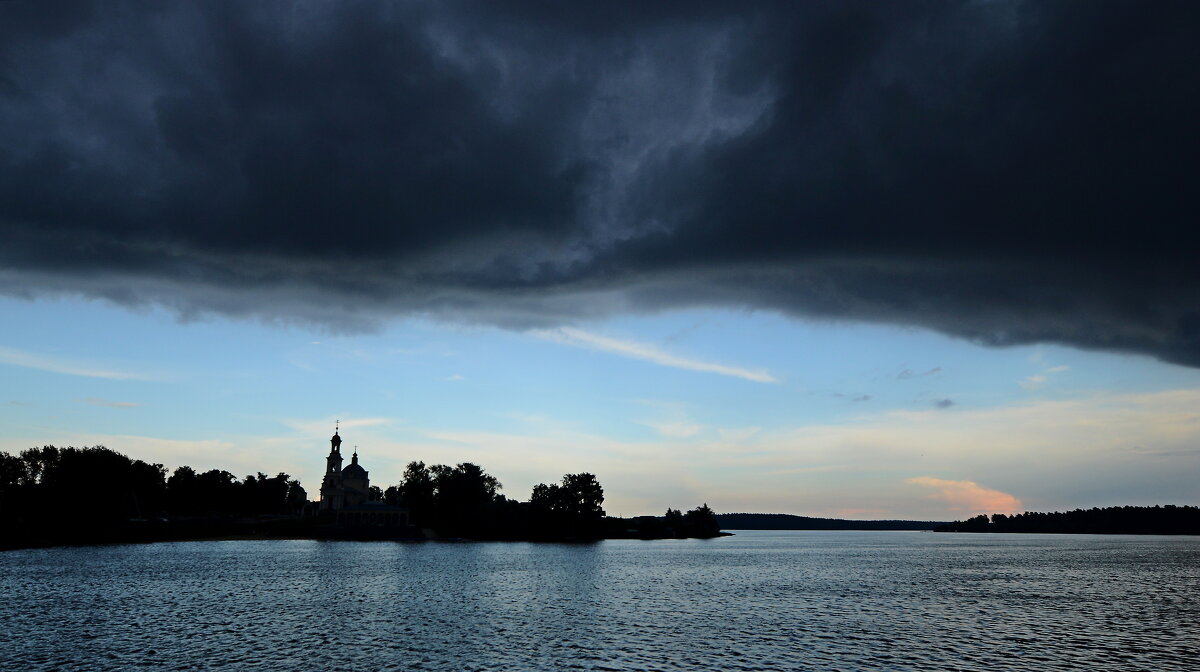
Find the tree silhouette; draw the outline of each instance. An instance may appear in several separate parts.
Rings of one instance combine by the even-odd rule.
[[[705,503],[701,507],[688,511],[683,517],[683,525],[686,535],[690,537],[710,537],[717,536],[720,532],[720,526],[713,511]]]
[[[432,523],[434,515],[436,484],[432,473],[423,462],[413,461],[406,466],[401,483],[393,488],[389,488],[391,499],[387,499],[388,495],[385,492],[385,500],[392,504],[400,504],[408,507],[411,520],[416,524],[424,526]]]
[[[604,500],[604,490],[594,475],[589,473],[564,474],[559,492],[567,513],[578,520],[585,521],[597,521],[604,517],[605,513],[601,506]]]
[[[501,486],[498,480],[488,474],[480,467],[472,463],[460,463],[453,468],[443,465],[435,465],[430,469],[435,485],[435,495],[436,523],[439,530],[451,530],[453,535],[477,535],[481,529],[484,510],[494,499]]]
[[[683,514],[680,510],[672,509],[669,506],[664,516],[664,522],[670,527],[681,532],[683,528],[684,520]]]
[[[308,502],[308,497],[307,493],[298,480],[289,480],[286,499],[289,512],[296,513],[300,511]]]
[[[560,484],[537,484],[531,492],[530,505],[535,516],[534,525],[543,536],[598,536],[602,530],[600,526],[606,512],[601,507],[604,500],[603,489],[594,475],[589,473],[565,474]]]

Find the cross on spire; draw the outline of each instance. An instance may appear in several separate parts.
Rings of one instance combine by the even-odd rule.
[[[335,434],[331,438],[331,448],[332,452],[336,453],[340,451],[341,438],[339,434],[339,421],[335,420]]]

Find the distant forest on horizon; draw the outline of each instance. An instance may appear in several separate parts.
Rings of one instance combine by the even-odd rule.
[[[1200,535],[1200,508],[1194,506],[1156,505],[1152,506],[1118,506],[1047,513],[1041,512],[1026,512],[1019,514],[994,514],[990,517],[982,514],[963,521],[954,521],[935,528],[936,532],[1033,533],[1111,534],[1173,534]]]
[[[1074,510],[1063,512],[1027,512],[1016,514],[977,515],[964,521],[852,520],[808,517],[789,514],[746,513],[716,514],[723,530],[927,530],[939,532],[1117,534],[1200,534],[1200,507],[1169,505],[1150,506],[1119,506]]]
[[[801,516],[790,514],[768,513],[727,513],[716,515],[722,529],[739,530],[932,530],[946,521],[881,520],[855,520]]]

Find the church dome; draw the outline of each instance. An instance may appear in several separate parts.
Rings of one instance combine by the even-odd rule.
[[[367,480],[367,472],[358,463],[357,451],[355,451],[352,457],[351,464],[344,468],[341,473],[343,478],[350,479],[354,479]]]

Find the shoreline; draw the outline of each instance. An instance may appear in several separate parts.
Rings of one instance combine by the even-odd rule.
[[[260,530],[246,531],[226,530],[197,534],[187,530],[169,530],[159,528],[141,530],[135,529],[113,530],[106,534],[94,534],[14,537],[8,534],[0,544],[0,552],[32,549],[186,542],[247,541],[368,541],[401,543],[424,542],[447,543],[492,542],[578,544],[620,539],[637,539],[649,541],[672,539],[709,539],[735,535],[724,531],[709,537],[646,536],[618,535],[594,537],[529,537],[525,538],[505,537],[456,537],[418,534],[389,534],[370,531],[319,529],[304,533]]]

